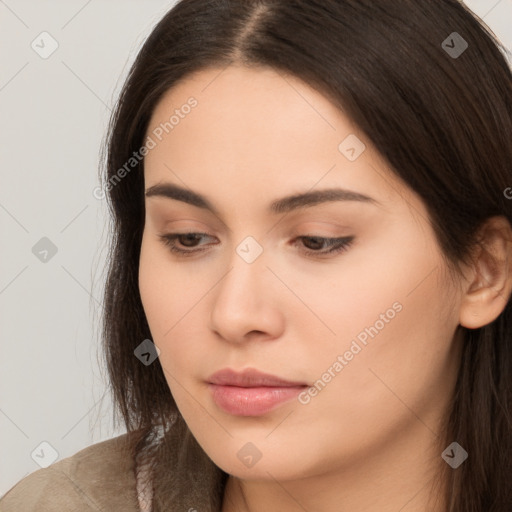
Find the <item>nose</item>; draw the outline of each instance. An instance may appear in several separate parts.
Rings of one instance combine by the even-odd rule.
[[[233,343],[241,343],[246,342],[250,339],[274,339],[280,336],[284,328],[284,319],[280,306],[279,299],[284,290],[279,291],[283,286],[266,265],[266,260],[264,252],[254,261],[249,263],[236,253],[231,259],[229,268],[212,291],[212,305],[210,321],[210,328],[226,341]]]

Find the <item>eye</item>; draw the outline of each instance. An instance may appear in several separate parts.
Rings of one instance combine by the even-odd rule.
[[[335,254],[342,252],[348,248],[354,240],[354,236],[341,237],[335,238],[330,238],[312,235],[303,235],[296,238],[295,240],[309,241],[313,241],[312,247],[318,249],[301,249],[302,251],[311,256],[319,256]],[[328,249],[318,250],[319,245],[324,247],[327,246]]]
[[[165,245],[170,248],[171,252],[176,253],[183,256],[188,256],[192,254],[204,251],[206,249],[197,249],[193,250],[187,249],[182,249],[177,246],[176,240],[180,240],[180,243],[183,242],[182,245],[186,247],[196,247],[194,245],[198,238],[202,237],[206,237],[210,236],[204,233],[198,233],[191,232],[187,233],[171,233],[160,235],[158,236]]]
[[[296,246],[298,241],[306,242],[314,248],[304,248],[303,244],[300,251],[309,256],[316,257],[340,253],[348,248],[354,240],[354,236],[331,238],[312,235],[303,235],[295,238],[292,245]],[[170,233],[158,235],[164,245],[168,247],[174,253],[180,256],[187,257],[204,251],[207,249],[193,249],[198,241],[203,237],[209,237],[209,235],[202,233],[189,232],[187,233]],[[177,241],[179,241],[181,245],[184,249],[178,246]]]

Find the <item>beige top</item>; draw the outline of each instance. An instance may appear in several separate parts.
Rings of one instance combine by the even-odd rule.
[[[91,445],[69,457],[56,462],[46,468],[38,469],[16,483],[0,500],[0,512],[96,512],[101,511],[118,512],[150,512],[150,486],[146,487],[147,475],[142,467],[138,470],[142,472],[142,477],[137,480],[135,476],[136,463],[129,457],[126,447],[127,433],[117,437]]]

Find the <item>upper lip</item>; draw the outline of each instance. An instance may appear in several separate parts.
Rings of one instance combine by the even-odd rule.
[[[304,382],[291,381],[283,379],[277,376],[262,372],[252,368],[247,368],[240,372],[228,368],[216,372],[207,379],[209,383],[220,385],[228,385],[242,387],[257,387],[261,386],[274,387],[284,387],[305,386],[308,385]]]

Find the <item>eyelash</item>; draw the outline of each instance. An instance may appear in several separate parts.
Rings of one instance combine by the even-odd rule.
[[[301,235],[294,240],[314,239],[328,243],[331,248],[323,251],[319,251],[308,249],[304,249],[301,251],[308,256],[317,257],[327,255],[337,254],[347,250],[354,240],[354,236],[334,238],[330,238],[311,235]],[[159,237],[164,245],[168,247],[170,251],[181,257],[189,257],[197,253],[203,252],[207,249],[184,250],[177,248],[175,244],[175,240],[181,237],[185,237],[191,235],[208,237],[209,235],[205,233],[191,232],[185,233],[170,233],[159,235]]]

